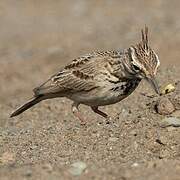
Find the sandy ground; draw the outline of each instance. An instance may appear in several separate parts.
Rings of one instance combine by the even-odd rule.
[[[142,82],[136,91],[131,96],[117,104],[101,108],[112,116],[112,121],[107,121],[90,111],[88,107],[82,106],[81,111],[86,115],[87,124],[83,127],[71,112],[71,101],[63,99],[48,100],[39,104],[35,107],[16,118],[10,119],[9,116],[12,111],[32,96],[32,89],[44,81],[52,74],[58,71],[63,65],[80,55],[96,50],[103,50],[125,48],[139,41],[141,28],[146,24],[150,29],[150,43],[158,54],[161,61],[161,67],[158,74],[159,84],[163,86],[169,83],[175,84],[179,81],[180,63],[179,59],[180,35],[180,29],[179,12],[180,4],[178,0],[124,1],[93,0],[89,1],[82,0],[72,1],[43,0],[34,1],[0,0],[0,21],[1,25],[0,32],[0,93],[0,180],[19,179],[100,179],[107,180],[114,179],[131,180],[180,179],[180,128],[174,127],[161,127],[160,123],[166,117],[156,113],[153,104],[157,99],[141,95],[153,95],[154,93],[146,82]],[[73,167],[74,163],[82,166],[82,172]],[[179,117],[180,112],[176,111],[170,116]]]

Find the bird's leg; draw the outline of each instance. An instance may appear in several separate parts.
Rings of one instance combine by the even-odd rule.
[[[78,107],[80,104],[81,103],[73,102],[72,107],[72,111],[75,116],[81,121],[81,124],[86,124],[86,122],[82,116],[80,112]]]
[[[109,117],[108,116],[107,114],[99,110],[98,107],[91,107],[92,110],[96,113],[104,117],[105,118]]]

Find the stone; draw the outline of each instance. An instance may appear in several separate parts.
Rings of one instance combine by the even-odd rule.
[[[180,118],[174,117],[167,117],[163,119],[160,124],[161,127],[166,127],[171,126],[176,127],[180,127]]]
[[[111,137],[107,140],[113,142],[119,141],[118,140],[118,138],[116,137]]]
[[[175,86],[173,84],[169,84],[167,85],[163,88],[161,90],[161,94],[163,95],[173,92],[175,90]]]
[[[163,98],[159,98],[161,99],[157,102],[156,107],[158,113],[162,115],[168,115],[174,112],[175,110],[175,108],[173,104],[170,99],[166,97],[161,97]]]
[[[69,171],[72,175],[77,176],[81,175],[82,173],[86,168],[87,167],[86,163],[82,162],[83,161],[79,161],[74,163],[73,163],[70,168]]]

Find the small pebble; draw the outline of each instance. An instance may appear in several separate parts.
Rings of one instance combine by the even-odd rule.
[[[161,121],[160,126],[163,127],[173,126],[174,127],[180,127],[180,118],[174,117],[169,117],[165,118]]]
[[[157,107],[157,112],[162,115],[168,115],[172,113],[174,110],[175,112],[175,108],[171,101],[167,98],[165,97],[164,97],[160,98],[161,99],[157,102],[156,109]]]
[[[82,162],[83,161],[79,161],[74,163],[73,163],[70,168],[69,171],[72,175],[77,176],[81,175],[82,173],[86,168],[87,167],[86,163]]]
[[[125,109],[123,108],[121,112],[121,114],[125,117],[129,115],[129,112]]]
[[[140,165],[139,164],[135,162],[135,163],[132,164],[132,167],[136,167]]]
[[[108,141],[115,142],[119,139],[115,137],[110,137],[108,140]]]
[[[164,87],[161,91],[161,93],[162,95],[167,94],[175,90],[175,86],[172,84],[168,84],[168,85]]]

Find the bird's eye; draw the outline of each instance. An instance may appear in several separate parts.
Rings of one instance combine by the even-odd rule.
[[[132,65],[134,70],[137,71],[141,70],[140,69],[139,67],[133,64],[134,65]]]

